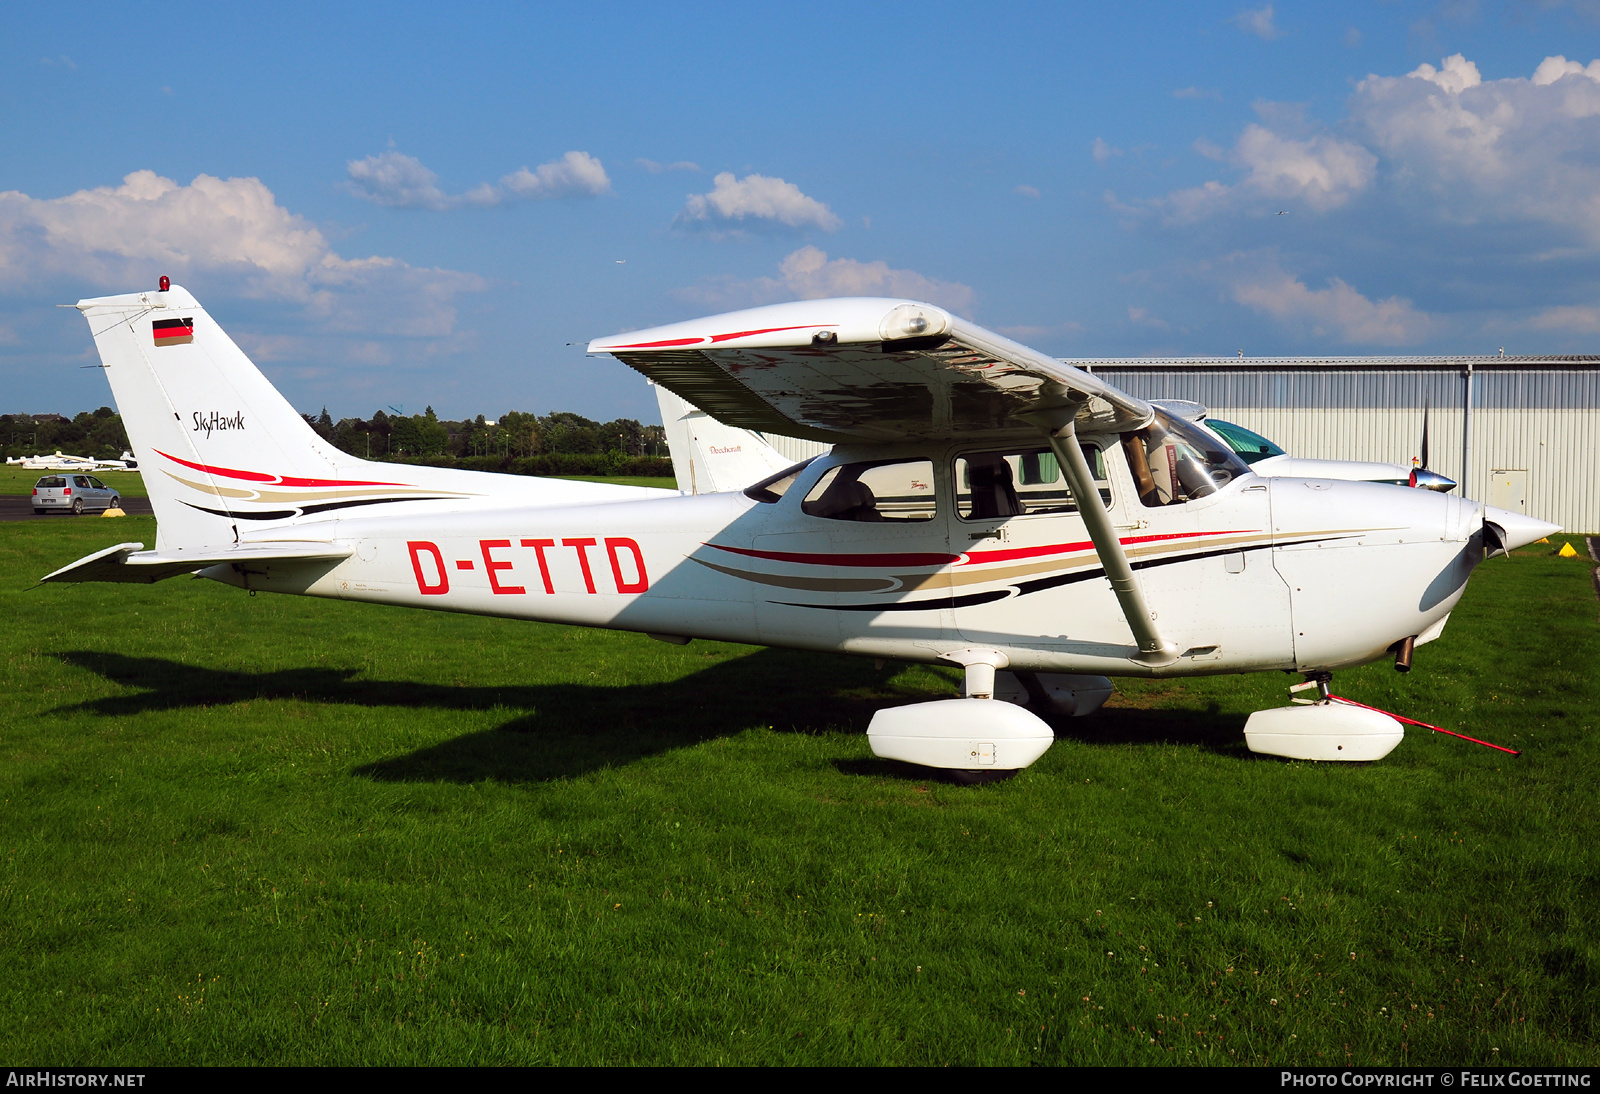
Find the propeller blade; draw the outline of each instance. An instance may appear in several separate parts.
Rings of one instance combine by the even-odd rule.
[[[1500,555],[1509,555],[1505,530],[1496,523],[1489,521],[1486,517],[1483,523],[1482,538],[1485,561]]]
[[[1429,427],[1430,407],[1425,403],[1420,455],[1421,459],[1421,468],[1425,470],[1429,469]]]

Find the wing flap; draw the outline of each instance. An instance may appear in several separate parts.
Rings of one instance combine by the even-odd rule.
[[[349,557],[353,549],[325,543],[285,542],[252,543],[221,547],[143,551],[143,543],[133,542],[116,545],[85,557],[40,579],[40,583],[112,582],[117,583],[151,583],[219,564],[238,563],[261,563],[337,562]]]

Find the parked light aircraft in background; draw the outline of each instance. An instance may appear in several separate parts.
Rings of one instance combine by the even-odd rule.
[[[596,340],[589,351],[612,354],[729,426],[827,441],[827,454],[769,474],[743,491],[697,494],[376,463],[349,456],[320,440],[186,290],[164,289],[81,301],[158,518],[156,544],[120,543],[62,568],[42,580],[149,582],[188,572],[245,588],[631,630],[677,642],[699,637],[963,666],[966,697],[880,710],[868,730],[878,755],[978,775],[1027,767],[1053,740],[1049,725],[1011,698],[1073,714],[1096,708],[1117,676],[1168,677],[1287,669],[1304,673],[1324,701],[1255,713],[1245,729],[1253,750],[1309,759],[1376,760],[1401,740],[1401,725],[1383,714],[1326,702],[1331,671],[1390,656],[1408,668],[1413,647],[1436,638],[1480,560],[1554,532],[1552,525],[1447,494],[1369,483],[1259,476],[1209,432],[1092,376],[926,304],[896,299],[818,300],[777,305]]]
[[[18,466],[26,470],[47,470],[92,472],[116,470],[120,471],[137,470],[138,464],[130,452],[124,451],[120,459],[104,460],[64,454],[58,450],[52,455],[41,455],[6,458],[7,466]]]
[[[1292,456],[1263,436],[1242,426],[1209,417],[1207,408],[1193,401],[1159,400],[1153,404],[1173,414],[1194,422],[1226,444],[1246,462],[1255,474],[1266,477],[1318,478],[1403,485],[1447,492],[1457,487],[1456,481],[1427,468],[1427,419],[1425,411],[1420,461],[1413,467],[1379,462],[1321,459]]]

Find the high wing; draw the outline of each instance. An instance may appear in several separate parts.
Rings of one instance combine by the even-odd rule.
[[[793,302],[715,316],[597,340],[589,344],[590,353],[609,353],[727,425],[832,443],[885,442],[977,436],[999,440],[1010,434],[1037,438],[1039,428],[1021,415],[1070,410],[1077,432],[1124,431],[1149,423],[1152,407],[1087,373],[927,304],[892,298],[850,298]]]
[[[850,298],[789,303],[706,318],[590,342],[589,352],[609,352],[725,424],[835,443],[887,443],[928,439],[1048,437],[1075,497],[1087,499],[1079,511],[1145,662],[1168,665],[1178,650],[1158,632],[1125,552],[1102,505],[1076,435],[1132,431],[1150,424],[1155,408],[1084,372],[925,303],[883,298]]]

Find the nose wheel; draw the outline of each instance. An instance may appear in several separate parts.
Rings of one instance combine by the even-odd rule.
[[[1403,739],[1404,729],[1400,722],[1384,713],[1335,701],[1330,690],[1332,674],[1326,671],[1306,672],[1304,682],[1290,686],[1291,705],[1254,712],[1245,725],[1246,744],[1253,752],[1301,760],[1345,762],[1368,762],[1383,758]]]

